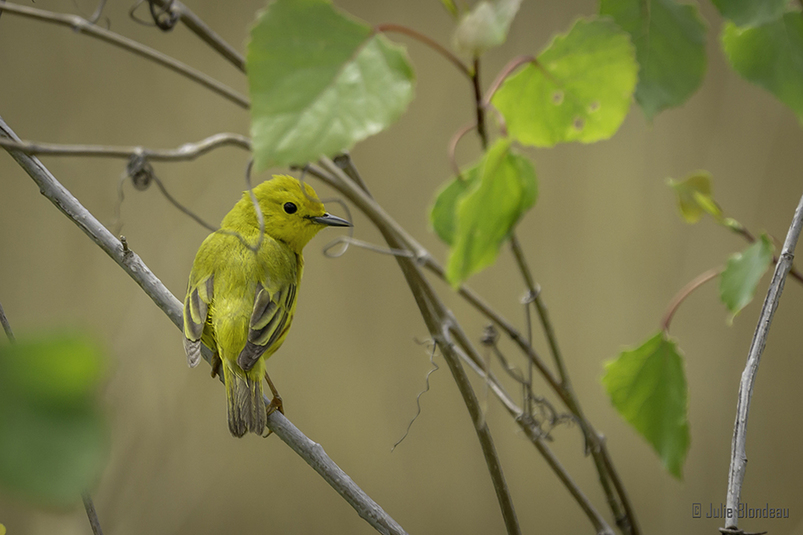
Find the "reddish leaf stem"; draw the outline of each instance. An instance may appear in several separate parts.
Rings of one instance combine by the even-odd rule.
[[[456,148],[460,140],[469,132],[478,125],[475,123],[470,123],[463,127],[454,134],[449,143],[448,150],[448,155],[449,161],[457,178],[462,179],[460,168],[456,160]]]
[[[723,271],[723,267],[719,267],[708,270],[691,281],[683,288],[678,293],[672,300],[668,306],[664,315],[661,325],[664,331],[668,331],[673,316],[680,305],[691,293],[705,283],[715,278]]]
[[[472,73],[471,69],[454,54],[431,38],[408,27],[401,25],[390,23],[383,23],[374,27],[374,32],[379,33],[400,33],[418,41],[440,54],[448,60],[466,76],[471,77]]]
[[[488,106],[493,96],[507,77],[520,66],[526,63],[531,63],[538,64],[537,60],[534,56],[528,55],[522,55],[512,59],[499,73],[487,92],[482,103],[483,108]]]

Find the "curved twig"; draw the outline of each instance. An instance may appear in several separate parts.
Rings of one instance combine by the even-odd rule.
[[[201,19],[181,2],[177,0],[149,0],[150,4],[155,4],[165,9],[169,8],[170,12],[180,20],[188,29],[194,33],[223,57],[242,72],[245,72],[245,57],[224,40],[216,33]]]
[[[129,159],[134,156],[142,156],[151,161],[178,162],[189,161],[206,154],[215,149],[227,146],[237,147],[251,151],[250,139],[239,134],[229,133],[218,133],[195,143],[186,143],[174,149],[152,149],[140,146],[115,146],[56,144],[16,140],[0,137],[0,145],[8,150],[15,150],[30,155],[73,156],[121,158]]]
[[[415,39],[440,54],[448,60],[466,76],[471,77],[472,73],[471,69],[454,54],[431,38],[406,26],[390,23],[385,23],[374,26],[374,31],[380,33],[399,33]]]
[[[475,122],[466,125],[458,130],[451,139],[448,146],[448,158],[456,177],[462,178],[461,171],[456,159],[456,149],[459,142],[468,132],[477,127],[477,123]]]
[[[42,21],[70,27],[76,32],[86,34],[155,62],[187,78],[196,82],[245,109],[250,108],[250,102],[246,97],[211,77],[173,58],[133,40],[95,25],[80,16],[53,12],[6,2],[0,3],[0,12],[6,12]]]
[[[507,530],[510,535],[521,533],[519,524],[497,452],[489,429],[484,419],[479,403],[451,340],[452,334],[459,328],[448,310],[423,275],[416,260],[401,256],[395,256],[412,292],[430,334],[437,343],[458,387],[472,420],[488,469]],[[394,228],[399,225],[388,224],[392,220],[387,216],[379,215],[384,213],[368,194],[351,181],[342,169],[326,157],[320,159],[321,167],[309,165],[307,171],[331,184],[358,206],[374,223],[392,249],[402,249],[406,246]]]
[[[716,267],[709,270],[696,277],[680,290],[668,305],[661,322],[662,331],[668,331],[670,324],[675,312],[683,301],[695,290],[705,283],[717,277],[723,271],[723,267]]]
[[[484,315],[499,326],[518,346],[533,363],[551,388],[561,399],[576,418],[590,446],[590,450],[601,481],[618,523],[623,526],[624,532],[637,532],[634,514],[629,503],[625,489],[612,462],[603,438],[585,417],[578,406],[534,349],[520,333],[503,317],[496,312],[470,288],[461,285],[458,289],[459,294]],[[368,195],[353,187],[342,179],[336,179],[334,169],[330,172],[317,166],[309,166],[309,171],[342,193],[358,206],[378,227],[385,234],[391,234],[396,242],[413,252],[417,261],[445,281],[445,271],[420,244],[413,238]],[[457,343],[465,347],[472,347],[470,340],[459,328],[459,324],[455,323],[457,330]],[[506,394],[502,395],[500,389],[492,384],[492,388],[504,405],[510,410],[511,405],[515,406]],[[625,514],[621,515],[615,498],[618,494],[625,509]],[[482,369],[478,358],[475,369]],[[521,413],[510,413],[516,417]]]
[[[482,106],[487,107],[496,92],[507,77],[520,66],[526,63],[537,63],[537,59],[533,56],[529,55],[522,55],[514,58],[505,65],[499,73],[487,91],[483,100],[482,101]]]
[[[766,343],[774,313],[777,309],[786,278],[790,270],[794,256],[794,251],[803,227],[803,197],[801,197],[786,237],[780,257],[773,274],[750,347],[746,365],[741,377],[737,403],[736,417],[734,426],[726,503],[727,510],[734,511],[738,510],[747,461],[746,452],[746,435],[750,404],[756,375],[762,354]],[[738,526],[738,515],[734,514],[725,525],[725,530],[735,530]]]

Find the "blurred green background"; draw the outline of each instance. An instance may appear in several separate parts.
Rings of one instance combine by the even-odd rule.
[[[800,177],[801,128],[791,111],[729,70],[716,39],[722,22],[710,3],[700,4],[709,25],[709,67],[702,87],[683,108],[664,112],[649,125],[635,105],[619,132],[607,142],[533,151],[541,191],[538,203],[519,226],[519,235],[552,316],[575,387],[591,422],[604,434],[645,533],[711,533],[723,524],[704,515],[724,501],[738,382],[768,279],[729,329],[713,282],[696,292],[678,312],[671,329],[686,354],[692,442],[682,483],[667,474],[648,445],[615,414],[599,383],[603,363],[625,347],[637,345],[657,329],[666,304],[685,283],[747,245],[708,219],[692,227],[682,222],[665,179],[704,168],[714,173],[715,196],[726,212],[756,233],[765,229],[782,240],[803,187]],[[179,332],[117,265],[37,192],[37,187],[8,155],[0,154],[0,301],[19,336],[49,326],[81,326],[93,332],[111,351],[111,372],[104,393],[112,434],[111,459],[93,495],[105,533],[373,533],[348,505],[276,437],[233,439],[226,426],[224,392],[205,367],[187,369]],[[320,251],[338,232],[326,230],[307,247],[307,269],[292,334],[269,363],[269,372],[284,398],[287,415],[410,533],[502,533],[504,528],[480,449],[465,408],[445,366],[431,377],[432,390],[422,398],[423,411],[405,441],[391,453],[415,412],[415,398],[430,367],[428,351],[414,341],[428,335],[394,259],[355,248],[334,261]],[[68,30],[6,13],[0,19],[0,114],[23,140],[174,147],[223,131],[248,133],[248,113],[193,83],[144,60]],[[445,150],[452,133],[473,119],[471,87],[449,63],[416,42],[405,41],[417,72],[417,99],[393,128],[357,146],[351,153],[379,203],[440,259],[446,250],[428,228],[427,213],[435,191],[451,174]],[[749,462],[742,499],[752,506],[789,507],[790,519],[741,522],[740,528],[777,534],[803,533],[803,491],[799,385],[803,370],[800,339],[803,287],[790,281],[774,322],[753,397],[747,447]],[[591,533],[591,525],[533,448],[493,398],[487,415],[525,533]],[[153,188],[141,193],[126,184],[121,229],[130,246],[180,299],[194,254],[207,232],[175,209]],[[156,164],[156,171],[173,195],[210,222],[218,222],[240,196],[247,155],[238,149],[221,149],[194,162]],[[524,2],[505,46],[488,53],[482,66],[485,87],[511,56],[538,51],[578,16],[596,12],[595,1]],[[169,34],[135,24],[127,16],[131,1],[106,6],[112,29],[173,55],[246,93],[245,78],[180,25]],[[112,226],[124,160],[50,157],[42,161],[100,221]],[[373,24],[394,21],[448,43],[453,21],[437,0],[381,1],[337,0],[338,6]],[[11,534],[90,534],[84,510],[44,511],[0,491],[0,521]],[[507,249],[496,266],[469,280],[498,310],[521,326],[523,285]],[[259,1],[225,2],[194,0],[188,6],[232,44],[242,48]],[[555,429],[553,448],[600,511],[608,511],[576,425]],[[485,323],[442,283],[435,284],[475,340]],[[95,3],[37,0],[34,7],[92,13]],[[366,218],[354,212],[356,238],[383,243]],[[469,164],[479,153],[478,140],[469,137],[458,147],[458,161]],[[693,503],[702,504],[703,519],[692,519]],[[322,198],[335,194],[313,181]]]

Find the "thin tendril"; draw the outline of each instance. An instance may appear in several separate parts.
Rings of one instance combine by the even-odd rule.
[[[413,424],[421,413],[421,406],[420,399],[424,394],[430,390],[430,376],[440,368],[434,361],[434,357],[437,349],[437,345],[434,341],[427,342],[423,342],[416,340],[416,343],[423,345],[432,345],[432,349],[429,360],[433,367],[429,370],[425,377],[425,389],[418,393],[416,400],[417,409],[416,413],[408,425],[403,435],[391,448],[391,452],[407,437]]]

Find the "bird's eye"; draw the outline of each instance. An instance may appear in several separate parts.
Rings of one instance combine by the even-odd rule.
[[[297,211],[297,207],[294,203],[290,202],[286,202],[283,207],[285,212],[288,214],[292,214],[296,212]]]

